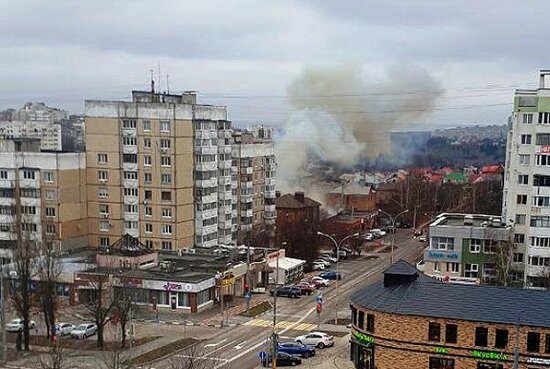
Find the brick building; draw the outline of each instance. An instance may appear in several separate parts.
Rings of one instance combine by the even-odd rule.
[[[356,211],[371,212],[376,210],[376,195],[370,186],[366,186],[355,183],[350,183],[346,184],[343,184],[333,190],[325,195],[326,203],[329,208],[352,212]]]
[[[442,369],[497,369],[512,368],[514,364],[514,352],[517,344],[519,369],[542,369],[550,366],[550,298],[547,291],[541,291],[473,285],[447,284],[421,274],[414,267],[403,261],[399,261],[386,270],[383,277],[375,283],[354,293],[351,298],[352,324],[350,357],[357,369],[417,368]]]
[[[310,198],[305,196],[303,192],[297,192],[294,194],[289,194],[281,195],[277,190],[275,202],[277,211],[276,226],[278,234],[288,234],[298,232],[312,234],[316,233],[319,226],[320,216],[320,203]]]

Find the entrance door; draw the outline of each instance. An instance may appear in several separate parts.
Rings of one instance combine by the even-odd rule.
[[[177,308],[178,295],[177,292],[170,292],[170,305],[172,310],[176,310]]]

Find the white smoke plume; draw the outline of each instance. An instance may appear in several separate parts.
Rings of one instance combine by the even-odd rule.
[[[390,143],[389,139],[391,131],[407,129],[406,125],[413,119],[417,120],[432,111],[436,100],[443,92],[439,83],[424,70],[417,67],[400,65],[386,69],[383,80],[373,81],[363,74],[363,70],[356,66],[341,66],[305,69],[288,87],[288,94],[292,112],[284,128],[284,133],[277,144],[278,174],[277,178],[278,186],[284,193],[302,189],[310,195],[316,192],[324,192],[305,178],[306,164],[312,160],[319,159],[332,163],[336,166],[352,166],[364,157],[373,157],[387,152]]]

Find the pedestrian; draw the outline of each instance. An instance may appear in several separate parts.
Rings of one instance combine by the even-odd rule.
[[[18,332],[17,334],[16,343],[16,348],[18,352],[21,352],[22,350],[22,332]]]

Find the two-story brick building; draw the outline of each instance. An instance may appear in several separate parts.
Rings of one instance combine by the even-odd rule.
[[[350,358],[357,369],[391,369],[395,368],[422,369],[496,369],[513,368],[515,359],[519,369],[540,369],[550,367],[550,296],[547,291],[540,291],[477,285],[464,285],[444,283],[420,273],[411,265],[401,260],[386,270],[380,280],[354,293],[351,298],[352,322]]]

